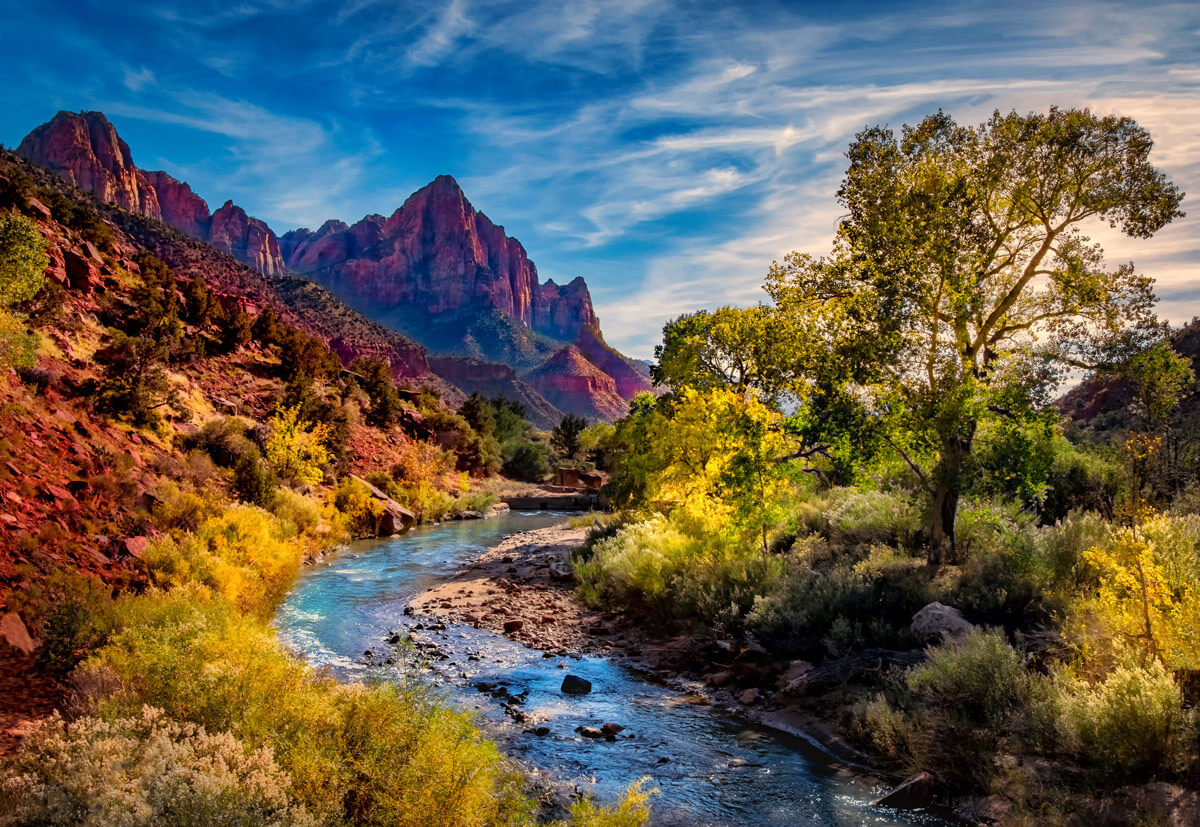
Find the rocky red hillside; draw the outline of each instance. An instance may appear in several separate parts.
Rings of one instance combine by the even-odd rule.
[[[528,376],[527,381],[545,397],[564,410],[588,418],[606,420],[618,418],[624,414],[627,406],[626,401],[618,392],[616,381],[609,375],[598,368],[572,345],[561,350],[543,365]]]
[[[312,283],[297,279],[270,279],[160,223],[100,203],[60,179],[6,152],[0,154],[0,211],[13,210],[32,219],[45,242],[49,266],[38,306],[25,309],[40,344],[33,365],[19,372],[0,370],[0,613],[7,593],[22,582],[56,571],[89,572],[111,582],[133,579],[144,536],[162,518],[163,486],[204,487],[222,473],[186,447],[199,426],[227,417],[253,428],[286,401],[296,383],[284,349],[250,334],[232,343],[222,339],[223,322],[181,322],[178,350],[163,360],[164,398],[171,398],[153,427],[129,421],[122,408],[105,407],[106,387],[126,379],[106,354],[146,302],[144,263],[162,258],[178,286],[169,290],[181,308],[190,307],[188,296],[208,296],[227,318],[239,313],[255,324],[272,308],[281,327],[324,342],[347,364],[360,357],[390,360],[397,377],[438,384],[427,368],[424,351],[393,332],[370,323]],[[345,423],[341,470],[361,473],[391,468],[414,441],[454,442],[407,407],[392,425],[368,425],[353,392],[334,419]],[[353,374],[336,369],[336,362],[323,376],[302,375],[312,405]],[[147,369],[138,362],[129,371]]]
[[[1101,433],[1119,431],[1132,425],[1130,405],[1134,393],[1128,382],[1113,373],[1098,373],[1088,378],[1062,397],[1056,405],[1064,415],[1086,430]],[[1195,320],[1170,334],[1169,341],[1175,351],[1189,360],[1196,375],[1200,378],[1200,320]],[[1194,386],[1180,398],[1176,415],[1181,421],[1195,422],[1200,413],[1200,394]]]

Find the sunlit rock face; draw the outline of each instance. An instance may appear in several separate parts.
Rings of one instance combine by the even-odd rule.
[[[263,221],[246,216],[245,211],[229,202],[211,216],[205,201],[193,192],[188,185],[161,171],[143,171],[134,164],[130,150],[102,112],[59,112],[51,121],[36,128],[22,142],[16,151],[28,160],[48,168],[105,202],[145,216],[160,220],[195,238],[208,242],[267,275],[283,272],[283,261],[276,236]]]
[[[582,331],[597,324],[586,283],[579,277],[566,286],[539,282],[537,270],[518,240],[508,237],[502,228],[474,209],[453,177],[442,175],[414,194],[389,218],[371,214],[351,227],[339,221],[327,221],[318,231],[298,230],[284,235],[283,248],[289,269],[305,274],[379,316],[399,306],[418,307],[435,316],[484,303],[556,340],[573,341]]]

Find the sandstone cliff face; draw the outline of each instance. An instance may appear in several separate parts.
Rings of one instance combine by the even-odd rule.
[[[575,345],[586,359],[614,379],[618,394],[625,399],[631,399],[638,394],[651,390],[652,384],[649,375],[639,370],[624,357],[604,342],[598,326],[584,329],[575,341]]]
[[[38,127],[23,139],[16,152],[23,157],[52,170],[81,189],[91,192],[106,203],[115,204],[129,211],[161,220],[162,216],[157,194],[147,181],[143,173],[134,165],[128,145],[120,139],[111,123],[101,112],[72,113],[60,111],[53,120]]]
[[[297,230],[285,236],[286,264],[290,269],[307,274],[370,314],[383,317],[391,308],[416,306],[435,316],[484,303],[548,336],[568,342],[597,323],[586,284],[579,278],[564,286],[539,282],[537,271],[521,244],[472,207],[453,177],[442,175],[410,197],[389,219],[374,214],[351,226],[331,220],[315,232]]]
[[[553,404],[561,410],[591,419],[611,420],[623,416],[628,410],[628,403],[618,392],[615,380],[591,362],[574,346],[568,346],[557,353],[542,366],[525,377],[525,381]]]
[[[192,191],[188,185],[161,171],[147,172],[135,167],[129,148],[102,112],[75,113],[60,111],[51,121],[36,128],[23,140],[17,151],[26,159],[50,169],[82,189],[91,192],[103,201],[141,215],[163,221],[194,237],[211,243],[265,274],[272,275],[283,271],[283,261],[276,236],[263,221],[246,216],[244,210],[229,203],[210,216],[206,202]]]
[[[217,249],[227,253],[267,275],[281,274],[284,270],[278,239],[266,224],[260,220],[248,216],[244,210],[227,200],[222,207],[212,214],[208,242]]]
[[[189,235],[202,240],[208,239],[211,222],[211,217],[207,203],[199,196],[195,194],[187,183],[181,182],[165,172],[159,171],[147,171],[143,176],[156,193],[161,213],[161,220]]]

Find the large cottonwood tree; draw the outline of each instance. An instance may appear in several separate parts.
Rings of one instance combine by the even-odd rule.
[[[940,111],[897,135],[882,126],[861,131],[848,152],[850,164],[838,196],[846,210],[830,257],[817,259],[794,252],[772,267],[766,290],[807,340],[804,352],[822,351],[824,368],[805,370],[860,406],[883,438],[901,454],[930,496],[931,563],[954,559],[956,509],[968,477],[978,424],[986,417],[1022,418],[1037,410],[1063,366],[1092,367],[1153,339],[1157,332],[1151,279],[1136,273],[1132,265],[1106,268],[1101,249],[1083,233],[1089,221],[1103,220],[1130,236],[1147,238],[1180,214],[1181,192],[1150,163],[1151,137],[1131,119],[1056,108],[1044,114],[997,114],[977,127],[961,127]]]

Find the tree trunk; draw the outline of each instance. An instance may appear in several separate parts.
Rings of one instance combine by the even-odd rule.
[[[951,438],[943,441],[938,462],[932,473],[933,491],[931,501],[931,539],[928,560],[930,565],[959,562],[956,534],[956,522],[958,505],[963,484],[963,470],[971,454],[976,425],[972,421],[957,438]]]
[[[948,485],[939,485],[933,496],[931,506],[931,540],[928,552],[928,561],[930,565],[939,565],[945,562],[954,562],[957,558],[957,550],[955,530],[959,493],[956,488]]]

